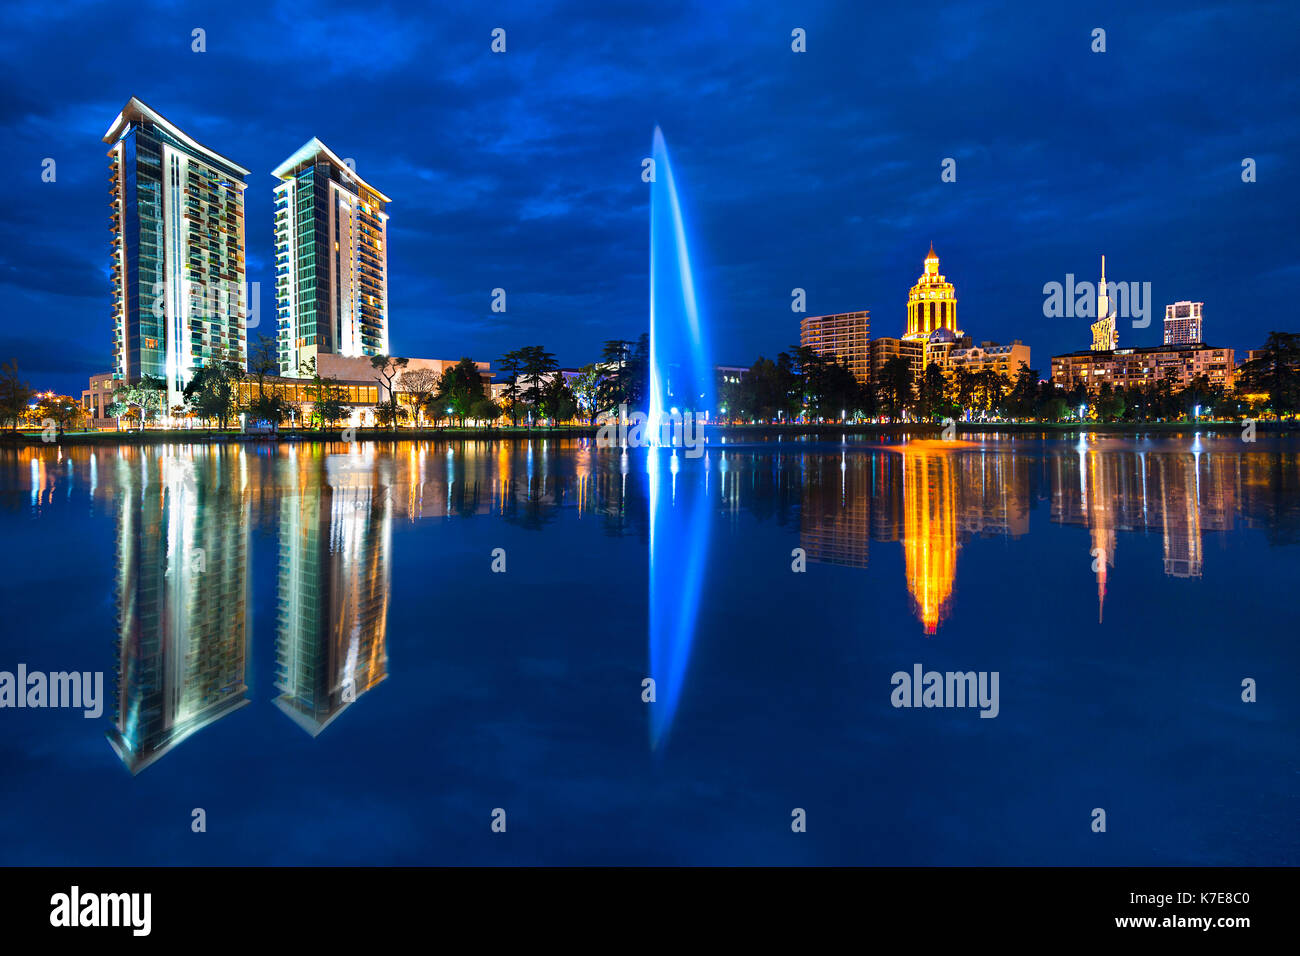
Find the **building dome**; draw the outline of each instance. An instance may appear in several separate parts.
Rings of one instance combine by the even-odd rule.
[[[929,344],[955,343],[956,337],[953,331],[946,327],[942,326],[933,330],[928,337]]]

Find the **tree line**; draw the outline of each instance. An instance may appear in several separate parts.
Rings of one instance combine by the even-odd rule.
[[[1063,389],[1022,362],[1015,375],[957,367],[949,376],[932,362],[917,379],[907,357],[890,358],[872,383],[860,383],[845,363],[798,345],[772,359],[761,357],[741,376],[722,375],[718,384],[718,419],[743,422],[874,420],[932,422],[960,418],[1057,422],[1086,416],[1105,422],[1165,421],[1204,416],[1225,419],[1300,415],[1300,333],[1271,332],[1262,350],[1237,370],[1236,388],[1229,392],[1202,375],[1181,387],[1174,369],[1148,384],[1088,391],[1082,384]],[[600,359],[566,378],[552,353],[538,345],[508,351],[497,363],[505,381],[495,402],[477,364],[467,356],[438,373],[426,368],[410,368],[408,358],[374,355],[370,361],[381,396],[374,409],[378,425],[395,429],[400,424],[493,422],[506,415],[513,425],[596,420],[598,413],[626,405],[635,410],[648,404],[650,387],[648,334],[636,340],[609,340],[603,345]],[[307,427],[333,427],[349,416],[345,384],[320,374],[310,359],[299,370],[311,410],[297,406],[267,382],[281,373],[275,341],[264,335],[250,352],[247,368],[232,355],[196,369],[178,404],[166,410],[166,382],[152,375],[117,385],[106,415],[144,423],[162,416],[191,417],[224,429],[243,412],[250,423],[277,427],[290,420]],[[75,397],[33,392],[12,361],[0,365],[0,426],[12,430],[54,422],[59,433],[81,426],[86,414]]]
[[[547,421],[555,423],[584,418],[591,424],[602,411],[617,409],[622,403],[634,408],[648,401],[649,390],[649,335],[643,333],[638,340],[609,340],[603,344],[600,361],[583,366],[569,379],[561,372],[554,355],[541,346],[528,346],[508,352],[498,360],[498,373],[504,376],[502,403],[513,424]]]
[[[1272,332],[1257,357],[1239,367],[1235,390],[1228,391],[1202,374],[1181,387],[1175,368],[1150,383],[1117,388],[1105,383],[1091,392],[1082,384],[1062,389],[1050,378],[1040,381],[1038,371],[1021,362],[1014,377],[988,368],[975,371],[958,366],[949,375],[933,362],[917,377],[908,358],[896,355],[885,362],[873,382],[858,382],[844,362],[799,345],[771,360],[761,356],[736,382],[724,379],[719,388],[719,414],[724,420],[757,422],[841,420],[845,419],[938,421],[961,418],[1057,422],[1086,417],[1108,422],[1168,421],[1209,415],[1222,419],[1295,415],[1300,412],[1300,334]]]

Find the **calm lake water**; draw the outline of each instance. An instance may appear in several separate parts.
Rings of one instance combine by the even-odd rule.
[[[890,442],[828,434],[819,439],[717,442],[698,460],[645,449],[599,450],[588,440],[23,449],[0,452],[0,527],[7,561],[0,671],[102,671],[106,701],[98,719],[70,709],[0,709],[0,864],[1293,864],[1300,862],[1296,594],[1300,557],[1300,442],[1220,436]],[[997,717],[982,719],[980,707],[893,707],[894,673],[997,672]],[[193,809],[206,811],[206,832],[191,831]],[[791,831],[796,808],[806,812],[806,833]],[[1094,808],[1105,809],[1106,832],[1093,832]],[[655,702],[643,702],[643,679],[654,678]],[[1242,701],[1244,680],[1255,681],[1256,702]],[[507,832],[491,830],[500,807]]]

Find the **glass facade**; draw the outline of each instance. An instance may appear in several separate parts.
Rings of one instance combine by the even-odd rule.
[[[319,140],[312,139],[272,173],[282,181],[275,187],[275,224],[277,339],[281,375],[305,375],[302,367],[320,353],[355,357],[388,354],[387,251],[386,227],[388,198],[372,188]]]
[[[247,364],[243,181],[248,171],[202,146],[136,98],[131,99],[103,139],[110,144],[113,249],[114,377],[133,382],[148,374],[166,381],[169,405],[176,404],[196,369],[212,362],[229,359]]]

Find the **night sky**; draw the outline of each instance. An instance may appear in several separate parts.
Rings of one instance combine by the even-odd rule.
[[[605,339],[634,338],[647,328],[648,194],[640,175],[655,124],[663,126],[684,200],[699,293],[719,364],[748,364],[798,341],[790,290],[806,288],[809,314],[869,308],[874,336],[903,332],[906,296],[932,240],[959,298],[959,324],[977,340],[1025,340],[1043,378],[1051,355],[1089,345],[1088,320],[1043,318],[1043,283],[1096,279],[1103,252],[1109,279],[1153,283],[1152,326],[1137,331],[1120,322],[1120,346],[1158,344],[1164,304],[1180,299],[1205,301],[1206,341],[1245,351],[1275,329],[1300,330],[1291,305],[1297,280],[1297,103],[1300,6],[1293,3],[1064,4],[909,4],[889,12],[866,4],[467,3],[463,12],[369,4],[6,4],[0,108],[7,201],[0,208],[0,271],[4,308],[0,358],[15,358],[33,386],[80,394],[88,375],[111,368],[108,125],[134,94],[202,143],[253,171],[246,194],[248,280],[262,282],[261,332],[273,332],[272,169],[313,135],[356,163],[359,174],[390,197],[390,338],[395,354],[493,360],[518,345],[543,344],[573,367],[594,360]],[[507,289],[508,312],[490,311],[493,288]],[[944,157],[957,159],[957,182],[939,181]],[[507,53],[490,52],[494,27],[507,30]],[[1258,182],[1242,183],[1242,158],[1256,159]],[[190,52],[193,28],[205,28],[207,53]],[[806,30],[807,53],[791,52],[793,28]],[[1106,53],[1091,52],[1093,28],[1106,29]],[[57,181],[41,182],[44,158],[57,161]]]

